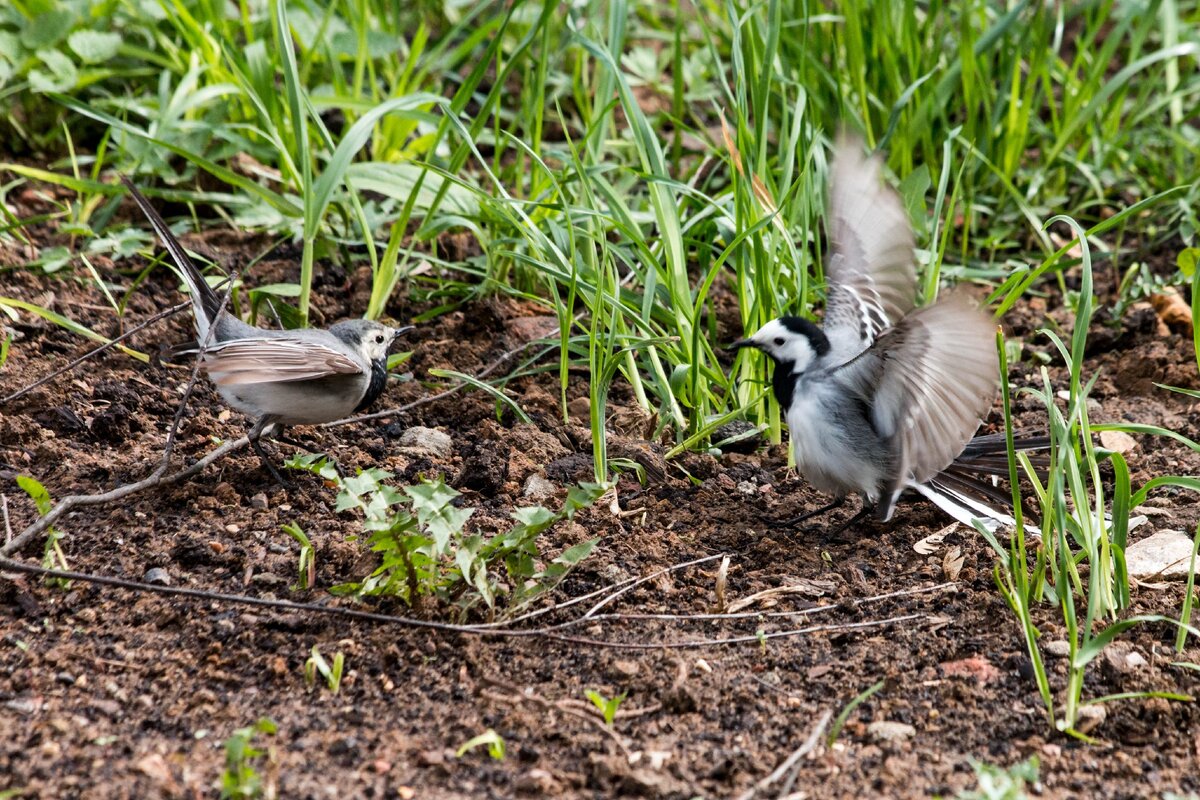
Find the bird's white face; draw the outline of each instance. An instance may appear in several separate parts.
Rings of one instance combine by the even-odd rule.
[[[380,324],[373,324],[364,330],[361,345],[363,354],[370,362],[382,359],[386,360],[390,346],[396,337],[395,330]]]
[[[350,320],[337,323],[329,330],[356,349],[368,361],[386,360],[391,345],[398,336],[409,329],[408,327],[395,329],[373,321],[365,320]]]
[[[817,353],[808,334],[802,331],[793,330],[782,320],[776,319],[767,323],[752,336],[736,344],[740,347],[750,346],[762,351],[777,363],[791,364],[793,372],[804,372],[817,357]]]

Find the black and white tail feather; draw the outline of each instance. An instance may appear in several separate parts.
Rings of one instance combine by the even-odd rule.
[[[841,501],[850,492],[861,494],[880,520],[889,520],[902,493],[921,494],[964,525],[978,517],[990,528],[1014,522],[1003,493],[978,474],[997,474],[1006,443],[994,435],[971,439],[995,397],[999,374],[992,318],[957,294],[918,309],[913,230],[899,195],[882,181],[880,158],[863,156],[862,143],[841,139],[831,166],[828,223],[831,253],[827,263],[827,301],[822,327],[795,316],[771,320],[752,336],[732,345],[760,349],[776,362],[773,390],[786,415],[799,472],[814,486]]]

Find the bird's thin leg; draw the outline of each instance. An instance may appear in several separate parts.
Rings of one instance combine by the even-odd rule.
[[[260,440],[266,430],[276,425],[275,419],[270,415],[264,415],[255,422],[248,434],[248,438],[252,448],[259,457],[263,464],[278,484],[287,490],[295,489],[295,485],[283,478],[271,460],[261,446]]]
[[[847,499],[843,496],[836,499],[832,502],[815,510],[808,512],[794,518],[782,521],[778,524],[785,526],[794,526],[814,517],[824,514],[830,511],[842,507]]]
[[[833,529],[824,534],[831,538],[835,538],[866,517],[874,510],[871,504],[864,502],[862,508],[853,516]]]

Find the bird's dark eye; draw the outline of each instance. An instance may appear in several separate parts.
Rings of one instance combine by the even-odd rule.
[[[783,346],[785,342],[784,338],[780,337],[776,337],[773,343],[777,346]]]
[[[385,338],[383,335],[378,335],[374,338],[376,342],[381,344],[384,342]]]

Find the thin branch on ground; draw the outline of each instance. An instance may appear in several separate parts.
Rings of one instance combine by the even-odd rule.
[[[560,708],[567,707],[581,710],[593,716],[598,720],[603,720],[603,714],[594,704],[573,698],[563,698],[552,702]],[[639,708],[620,708],[614,714],[614,719],[629,719],[657,712],[663,708],[662,703],[655,703]],[[512,694],[524,694],[526,690],[523,690],[515,684],[490,675],[482,677],[483,682],[502,689]]]
[[[9,516],[7,494],[0,494],[0,509],[2,509],[4,522],[5,534],[5,545],[12,541],[13,536],[10,518]]]
[[[162,319],[177,313],[189,307],[191,303],[187,301],[157,313],[119,336],[97,347],[80,357],[23,388],[0,399],[0,406],[4,405],[19,398],[59,376],[74,369],[81,364],[88,360],[122,342],[141,330]]]
[[[782,778],[805,756],[814,750],[821,739],[832,715],[832,711],[826,710],[814,726],[805,742],[788,756],[776,769],[745,792],[738,796],[737,800],[752,800],[755,796],[764,791]],[[779,795],[788,795],[794,779],[790,779]]]
[[[613,621],[617,622],[634,621],[672,621],[691,622],[731,620],[753,618],[786,618],[813,615],[838,609],[840,605],[820,605],[791,611],[682,614],[633,612],[597,614],[563,622],[553,626],[556,631],[586,622]],[[957,590],[958,584],[954,582],[947,582],[931,586],[900,590],[852,601],[856,607],[884,600],[936,592]],[[722,557],[718,555],[696,561],[677,565],[671,569],[687,566]],[[587,598],[576,598],[573,602]],[[651,579],[658,574],[645,578]]]
[[[48,513],[38,519],[0,549],[0,556],[8,556],[18,551],[36,536],[44,531],[67,512],[78,507],[100,505],[122,499],[148,489],[175,484],[197,474],[219,459],[248,445],[248,437],[243,437],[223,444],[210,452],[191,466],[170,474],[164,474],[164,465],[160,464],[150,476],[134,483],[126,484],[104,493],[92,495],[70,495],[59,500]]]
[[[485,624],[498,627],[506,625],[511,625],[556,611],[561,610],[601,595],[612,593],[620,590],[628,584],[644,582],[689,567],[705,563],[723,557],[722,553],[675,564],[661,569],[647,576],[627,578],[616,583],[574,598],[539,609],[534,610],[508,620]],[[565,624],[576,624],[583,620],[575,620]],[[601,615],[601,619],[610,615]]]
[[[823,625],[715,639],[674,642],[618,642],[564,635],[549,628],[518,629],[489,627],[482,625],[462,625],[311,603],[303,603],[187,588],[166,586],[72,571],[51,569],[11,559],[0,553],[0,572],[13,572],[63,580],[78,581],[162,595],[179,596],[251,606],[313,613],[402,626],[484,637],[535,637],[568,643],[617,650],[690,649],[748,643],[760,643],[767,639],[790,637],[813,633],[850,631],[901,623],[926,618],[925,614],[912,614],[873,621]]]
[[[623,642],[567,635],[554,632],[550,629],[543,629],[542,635],[547,638],[568,643],[617,650],[659,650],[692,649],[750,643],[761,643],[768,639],[786,638],[813,633],[830,632],[830,633],[878,627],[927,618],[926,614],[916,613],[883,619],[853,623],[817,625],[800,628],[710,639],[687,640],[679,642]]]

